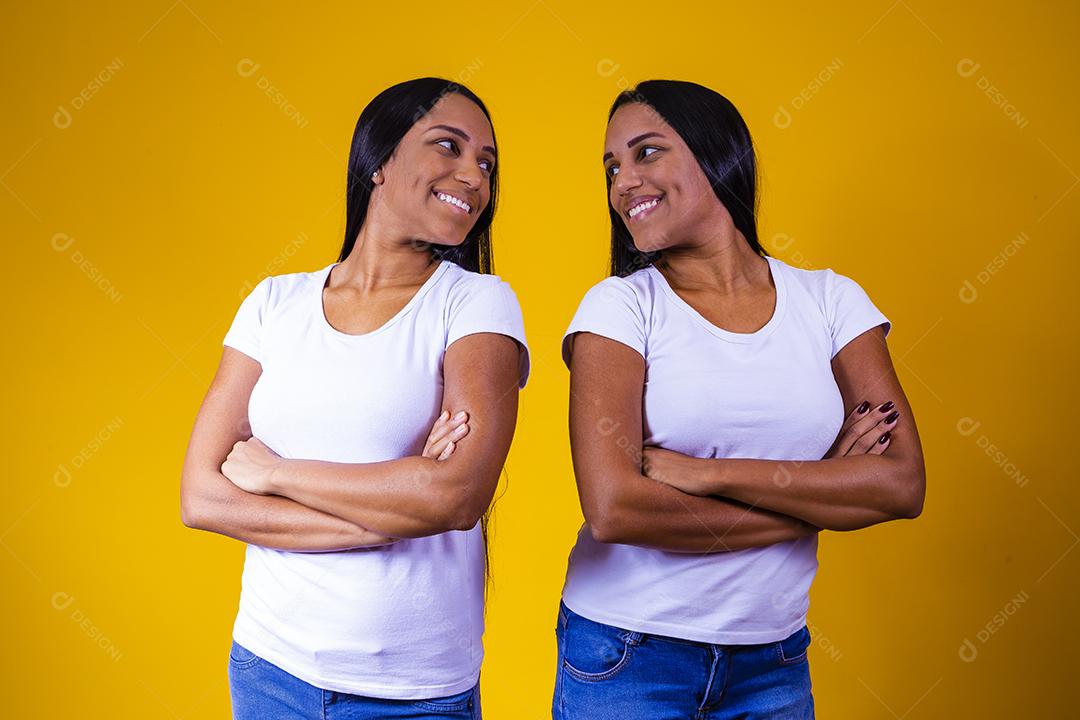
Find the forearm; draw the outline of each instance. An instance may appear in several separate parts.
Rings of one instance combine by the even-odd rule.
[[[298,552],[330,552],[388,544],[391,539],[338,517],[303,505],[285,497],[249,493],[237,487],[220,473],[208,474],[195,483],[200,489],[195,492],[189,491],[182,498],[182,514],[184,523],[189,527],[228,536],[246,543],[275,549]]]
[[[698,466],[707,494],[721,496],[796,517],[819,527],[832,530],[852,530],[891,520],[917,516],[921,508],[925,482],[922,471],[901,458],[867,454],[813,461],[775,461],[744,459],[703,459]]]
[[[610,484],[619,488],[610,497],[588,505],[597,508],[587,519],[594,537],[603,542],[629,544],[676,552],[701,553],[731,551],[764,546],[805,537],[817,532],[818,528],[799,519],[767,510],[757,509],[732,500],[691,495],[638,474],[619,478]]]
[[[284,460],[272,474],[271,492],[385,535],[402,538],[424,537],[456,529],[465,530],[474,525],[486,508],[473,508],[469,498],[449,461],[440,462],[426,457],[407,457],[390,461],[371,463],[336,463],[312,460]]]

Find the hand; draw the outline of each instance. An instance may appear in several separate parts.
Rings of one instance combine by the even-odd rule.
[[[688,494],[706,496],[710,494],[708,489],[701,481],[704,474],[700,465],[701,459],[682,454],[677,452],[653,446],[645,446],[642,453],[642,468],[645,475],[650,478],[673,487]]]
[[[467,423],[469,414],[463,411],[452,417],[449,411],[443,411],[436,420],[429,434],[422,456],[440,461],[448,459],[454,452],[458,442],[467,435],[470,429]]]
[[[263,495],[274,494],[271,481],[274,472],[284,460],[258,439],[253,437],[247,440],[235,443],[221,468],[222,473],[236,486],[248,492]]]
[[[891,401],[870,409],[870,403],[865,401],[854,409],[845,421],[837,439],[824,458],[832,458],[865,454],[882,455],[891,443],[891,432],[897,425],[899,418],[899,412],[895,410]]]

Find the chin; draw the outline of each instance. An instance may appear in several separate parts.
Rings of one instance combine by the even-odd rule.
[[[650,236],[648,237],[633,237],[634,247],[640,252],[649,253],[660,251],[666,246],[662,238],[655,238]]]
[[[434,236],[424,241],[435,247],[458,247],[464,244],[467,236],[443,235],[438,236]]]

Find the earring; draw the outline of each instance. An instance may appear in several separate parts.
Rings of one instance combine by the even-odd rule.
[[[377,177],[379,173],[379,170],[377,170],[373,172],[371,176],[372,180],[375,180]]]

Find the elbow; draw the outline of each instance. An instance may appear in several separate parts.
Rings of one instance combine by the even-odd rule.
[[[467,531],[475,527],[489,510],[491,506],[498,477],[497,475],[492,482],[476,484],[492,487],[492,492],[476,492],[476,488],[466,488],[464,497],[458,493],[445,497],[439,504],[444,509],[434,520],[434,524],[441,527],[446,531],[454,530],[461,531]]]
[[[191,529],[210,530],[211,514],[209,508],[210,503],[206,495],[198,492],[187,483],[182,481],[180,497],[180,514],[183,525]]]
[[[920,466],[904,479],[903,487],[898,504],[897,513],[898,519],[914,519],[922,515],[925,497],[925,471],[920,462]]]
[[[606,520],[601,523],[587,521],[590,533],[594,540],[599,543],[606,543],[610,544],[626,542],[619,528],[613,523]]]
[[[180,514],[183,525],[192,529],[202,529],[202,519],[201,515],[198,511],[197,503],[194,499],[182,494],[180,505]]]
[[[593,538],[596,542],[614,544],[612,543],[626,544],[630,541],[626,532],[627,524],[620,521],[620,515],[613,497],[597,498],[589,502],[582,502],[582,508],[586,523]]]
[[[446,531],[467,531],[473,529],[482,518],[486,511],[477,512],[473,510],[462,511],[451,516],[437,519],[435,525],[437,530]]]
[[[913,494],[913,497],[909,498],[902,508],[899,517],[902,519],[916,519],[921,515],[923,510],[925,493],[920,491],[917,495]]]

